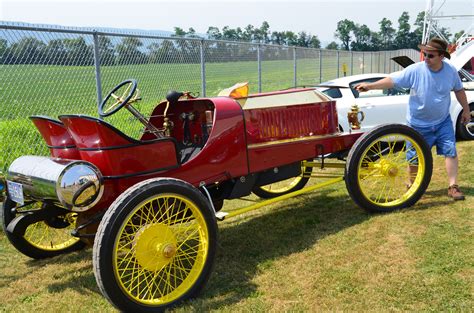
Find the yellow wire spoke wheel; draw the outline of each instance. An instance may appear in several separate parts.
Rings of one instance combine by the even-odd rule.
[[[73,251],[83,248],[86,245],[78,238],[71,236],[71,231],[75,229],[77,213],[69,213],[65,215],[34,223],[28,226],[23,236],[17,236],[6,231],[7,239],[21,252],[26,255],[33,258],[38,259],[46,258]],[[17,205],[12,201],[8,199],[4,202],[2,221],[5,230],[9,223],[16,217],[28,211],[37,210],[41,209],[41,203],[37,202],[13,211],[12,211]]]
[[[35,247],[47,251],[61,251],[70,247],[80,241],[81,239],[71,236],[71,231],[74,229],[76,217],[74,213],[70,213],[64,217],[61,217],[59,221],[53,223],[61,223],[59,224],[67,223],[68,226],[61,225],[61,228],[56,228],[47,222],[38,222],[31,225],[27,228],[24,236],[25,240]]]
[[[305,167],[302,162],[301,167],[301,175],[270,184],[253,188],[252,192],[261,198],[267,199],[272,198],[296,191],[302,189],[307,183],[309,181],[312,170],[312,167]]]
[[[381,212],[387,212],[411,206],[422,196],[429,184],[432,172],[432,158],[430,150],[423,138],[414,130],[404,125],[393,124],[380,126],[361,136],[350,151],[346,165],[346,187],[352,199],[360,206],[370,211]]]
[[[197,189],[185,182],[173,179],[153,179],[133,186],[114,202],[105,215],[100,225],[93,250],[94,270],[99,287],[105,296],[119,309],[125,311],[145,311],[161,310],[194,296],[202,289],[210,274],[215,255],[217,230],[216,221],[207,201]]]

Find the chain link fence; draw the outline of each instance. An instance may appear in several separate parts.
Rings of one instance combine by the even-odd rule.
[[[4,170],[12,160],[24,154],[48,155],[48,150],[28,117],[32,115],[45,115],[54,118],[62,114],[82,114],[97,116],[97,107],[103,95],[121,81],[131,78],[137,79],[143,100],[136,107],[146,116],[161,101],[169,90],[192,91],[197,92],[202,96],[215,96],[221,90],[240,82],[249,81],[250,92],[255,93],[300,86],[313,86],[325,81],[347,75],[378,72],[387,73],[401,69],[390,58],[397,55],[406,55],[416,60],[419,52],[412,50],[374,52],[353,52],[210,40],[160,36],[149,32],[132,33],[124,31],[98,31],[81,28],[67,28],[0,22],[0,169]],[[107,120],[132,137],[137,137],[142,126],[123,110]]]

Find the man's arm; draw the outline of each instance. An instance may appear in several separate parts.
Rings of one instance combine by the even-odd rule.
[[[470,122],[471,118],[471,116],[469,106],[467,101],[467,97],[465,92],[464,89],[462,89],[458,91],[454,91],[456,98],[463,108],[462,116],[461,117],[461,123],[466,124]]]
[[[385,78],[379,80],[372,83],[362,83],[355,86],[355,89],[360,92],[365,92],[369,90],[376,89],[386,89],[393,88],[394,84],[393,80],[389,77],[385,77]]]

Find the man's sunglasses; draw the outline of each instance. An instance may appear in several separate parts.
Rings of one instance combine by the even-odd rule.
[[[423,52],[424,57],[430,59],[435,57],[435,55],[434,54],[424,53]]]

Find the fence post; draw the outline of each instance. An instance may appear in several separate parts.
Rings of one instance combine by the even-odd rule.
[[[261,73],[262,75],[261,60],[261,44],[257,44],[257,53],[258,71],[258,92],[261,93],[262,91],[262,78]]]
[[[93,35],[94,55],[94,63],[95,69],[96,85],[97,97],[97,101],[98,109],[102,101],[102,88],[100,66],[100,57],[99,46],[98,35],[95,31]]]
[[[297,85],[297,62],[296,47],[293,47],[293,51],[294,67],[294,86],[296,89]]]
[[[391,61],[392,52],[390,50],[388,53],[387,63],[388,61],[388,71],[390,74],[392,66]]]
[[[384,73],[388,72],[387,71],[386,66],[387,61],[386,63],[386,53],[388,52],[384,51],[383,63],[384,65]]]
[[[336,53],[336,61],[337,59],[336,66],[337,66],[336,73],[337,71],[336,75],[336,78],[339,78],[339,71],[340,61],[340,57],[339,50],[337,50]]]
[[[370,72],[373,73],[373,52],[370,52]]]
[[[382,56],[381,58],[382,51],[379,51],[378,54],[378,71],[380,74],[381,70],[381,62]]]
[[[353,51],[350,51],[350,60],[351,68],[350,75],[353,75]]]
[[[205,64],[204,45],[204,40],[201,40],[200,43],[200,53],[201,73],[201,93],[204,98],[206,95],[206,81]]]
[[[365,52],[363,52],[362,55],[362,74],[366,73],[365,72]]]
[[[322,83],[322,51],[323,50],[319,49],[319,82]]]

